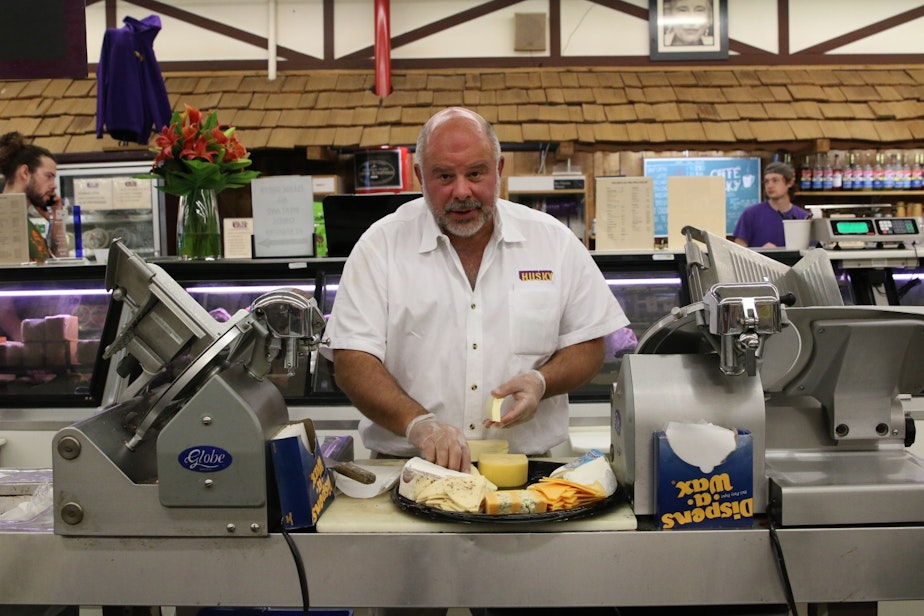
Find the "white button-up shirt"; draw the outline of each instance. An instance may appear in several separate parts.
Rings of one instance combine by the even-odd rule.
[[[372,225],[358,242],[346,262],[326,332],[332,348],[365,351],[377,357],[407,393],[441,421],[460,427],[467,439],[502,438],[508,440],[512,452],[539,454],[568,439],[568,395],[543,399],[533,420],[508,428],[484,428],[482,422],[494,388],[518,374],[542,366],[557,349],[604,336],[629,323],[586,248],[568,227],[549,215],[509,201],[498,200],[494,236],[486,247],[474,290],[457,255],[421,197]],[[359,425],[364,444],[370,450],[401,456],[415,456],[418,452],[401,437],[364,418]]]

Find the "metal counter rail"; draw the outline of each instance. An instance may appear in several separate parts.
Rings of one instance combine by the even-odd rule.
[[[787,600],[766,529],[755,528],[739,530],[526,533],[352,534],[292,534],[306,564],[312,607],[431,606],[466,607],[491,605],[496,607],[602,605],[629,606],[784,604]],[[37,604],[296,607],[302,605],[297,574],[289,548],[281,534],[262,538],[81,538],[56,536],[50,532],[0,532],[0,604]],[[924,599],[921,571],[924,566],[924,525],[899,526],[781,529],[779,533],[796,602],[827,603]]]

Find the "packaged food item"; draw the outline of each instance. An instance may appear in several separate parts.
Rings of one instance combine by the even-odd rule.
[[[558,478],[594,488],[608,497],[617,491],[618,483],[611,466],[603,453],[596,449],[591,449],[586,453],[557,469],[550,474],[550,478]]]

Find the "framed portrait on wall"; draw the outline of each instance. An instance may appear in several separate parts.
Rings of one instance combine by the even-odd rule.
[[[694,60],[727,59],[728,53],[727,0],[649,0],[650,60]]]

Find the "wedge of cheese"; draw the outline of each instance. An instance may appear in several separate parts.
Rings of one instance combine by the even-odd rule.
[[[525,514],[534,513],[545,513],[547,509],[547,503],[543,495],[535,490],[500,490],[488,493],[484,498],[485,513],[491,515]]]
[[[479,458],[478,465],[479,472],[499,488],[510,488],[522,486],[526,483],[528,475],[528,460],[525,454],[493,453],[482,453]]]
[[[559,478],[588,486],[609,496],[615,492],[618,486],[616,477],[608,461],[603,454],[596,450],[592,450],[583,456],[564,466],[557,469],[549,475],[553,478]]]
[[[399,494],[410,500],[416,500],[416,491],[420,489],[425,485],[443,477],[465,477],[469,474],[451,470],[427,461],[419,457],[413,457],[406,462],[399,480]]]

